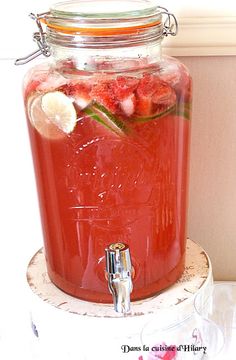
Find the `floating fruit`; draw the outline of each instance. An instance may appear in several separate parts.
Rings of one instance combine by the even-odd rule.
[[[53,92],[49,92],[42,96],[42,100],[41,101],[42,105],[42,109],[46,115],[49,121],[56,125],[60,129],[64,132],[68,134],[73,131],[76,124],[77,119],[77,115],[72,100],[63,93],[59,91],[55,91]]]
[[[118,135],[123,135],[128,132],[128,129],[125,123],[114,115],[107,109],[102,105],[98,103],[94,102],[93,105],[89,106],[82,111],[89,116],[89,117],[98,122],[106,127],[110,130]]]
[[[139,79],[132,77],[126,76],[128,77],[120,76],[115,79],[117,80],[112,80],[110,83],[110,87],[113,93],[115,98],[119,101],[122,101],[126,99],[132,95],[136,89],[139,83]]]
[[[155,117],[163,114],[176,103],[176,95],[174,91],[169,84],[162,80],[157,76],[146,74],[140,81],[136,91],[137,96],[137,100],[136,111],[137,116],[145,116],[149,117],[151,116]]]
[[[40,95],[33,95],[28,99],[27,104],[27,111],[30,122],[35,129],[44,137],[50,139],[59,139],[65,137],[65,135],[63,131],[58,128],[55,124],[50,121],[42,109],[41,104],[42,96]]]
[[[117,98],[115,97],[114,92],[111,86],[111,84],[112,80],[110,81],[105,81],[95,84],[92,88],[90,95],[93,100],[107,108],[110,112],[115,113],[117,113],[119,109],[119,102]]]

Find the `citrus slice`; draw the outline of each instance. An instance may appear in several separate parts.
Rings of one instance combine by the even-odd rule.
[[[176,106],[174,105],[170,106],[170,107],[155,114],[150,116],[138,116],[133,119],[133,121],[140,122],[146,122],[152,120],[156,120],[165,116],[171,113],[176,110]]]
[[[102,105],[98,103],[94,102],[93,107],[99,110],[100,114],[103,115],[103,122],[112,130],[118,134],[122,135],[123,134],[128,132],[129,130],[126,125],[122,120],[118,118]]]
[[[72,132],[76,124],[77,118],[76,112],[73,104],[71,99],[63,93],[59,91],[55,91],[53,92],[49,92],[42,96],[41,105],[42,103],[42,109],[49,120],[64,132],[68,134]]]
[[[28,99],[27,106],[28,115],[30,122],[32,125],[40,134],[46,138],[51,139],[59,139],[65,137],[65,133],[61,130],[53,123],[49,120],[42,109],[41,104],[42,96],[38,96],[34,95]]]
[[[93,105],[83,109],[83,112],[89,116],[89,117],[103,125],[110,130],[118,135],[122,136],[123,135],[128,132],[128,129],[123,121],[119,119],[115,116],[107,109],[102,105],[98,103],[94,102]]]

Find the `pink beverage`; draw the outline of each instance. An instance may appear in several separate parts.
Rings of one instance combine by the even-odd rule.
[[[112,243],[125,243],[129,245],[133,267],[133,291],[130,299],[136,300],[151,296],[174,283],[182,274],[185,260],[188,166],[191,104],[191,80],[185,67],[175,59],[166,57],[148,65],[144,58],[125,62],[126,70],[120,72],[121,60],[116,59],[108,64],[104,59],[92,63],[92,69],[81,70],[74,57],[69,57],[49,66],[39,65],[29,72],[25,81],[24,96],[37,183],[48,272],[53,283],[66,292],[81,299],[98,302],[111,302],[105,271],[105,248]]]

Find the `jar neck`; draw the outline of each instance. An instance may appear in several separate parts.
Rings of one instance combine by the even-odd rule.
[[[139,69],[149,68],[156,65],[157,62],[161,60],[161,39],[153,41],[139,44],[127,44],[121,47],[114,47],[107,46],[99,47],[81,47],[77,48],[51,44],[50,49],[53,62],[58,64],[69,61],[73,61],[73,67],[79,70],[92,72],[96,71],[109,72],[120,72],[135,71]]]
[[[65,11],[69,7],[59,3],[49,14],[45,16],[44,20],[47,25],[47,41],[53,58],[58,62],[69,59],[73,61],[73,65],[80,70],[91,71],[109,71],[107,72],[134,70],[139,68],[149,67],[160,59],[161,55],[161,41],[165,34],[166,29],[162,20],[162,14],[161,9],[150,1],[143,0],[136,2],[124,0],[114,1],[96,1],[96,5],[105,6],[114,10],[114,5],[116,10],[114,13],[108,11],[95,13],[87,13],[96,6],[93,0],[85,1],[81,0],[79,8],[74,2],[69,5],[70,12]],[[121,1],[123,11],[119,11]],[[74,12],[75,8],[80,10],[80,12]],[[81,13],[82,9],[87,12]],[[87,7],[87,2],[89,5],[89,10]]]
[[[161,56],[161,49],[160,44],[163,37],[170,35],[174,36],[177,34],[178,26],[175,16],[166,9],[157,5],[156,0],[74,0],[59,3],[52,6],[49,11],[41,14],[31,14],[31,18],[35,20],[38,27],[38,31],[34,33],[33,39],[38,43],[38,49],[27,56],[16,60],[17,65],[24,64],[32,60],[42,54],[48,58],[51,53],[56,61],[73,59],[78,68],[83,69],[89,66],[93,71],[94,64],[99,64],[105,67],[105,63],[109,64],[107,67],[108,72],[112,64],[119,62],[120,70],[132,67],[131,65],[138,61],[138,67],[151,65],[159,60]],[[46,25],[46,33],[44,32],[43,25]]]

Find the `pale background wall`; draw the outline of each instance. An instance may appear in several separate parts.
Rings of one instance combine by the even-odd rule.
[[[185,57],[181,59],[190,69],[194,83],[194,92],[191,151],[190,195],[189,206],[189,236],[195,241],[200,243],[207,251],[212,261],[215,278],[219,280],[236,280],[236,263],[235,259],[236,253],[236,107],[236,57]]]

